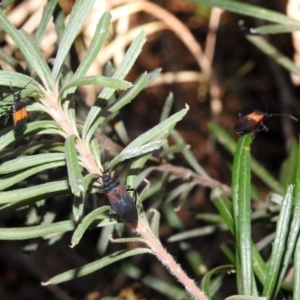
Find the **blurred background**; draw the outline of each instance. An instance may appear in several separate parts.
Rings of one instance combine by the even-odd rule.
[[[113,18],[109,38],[87,75],[102,75],[105,64],[109,61],[117,68],[134,37],[143,29],[147,34],[147,41],[137,62],[126,79],[133,82],[142,72],[162,68],[162,74],[129,105],[125,107],[111,124],[111,128],[121,119],[124,123],[128,136],[128,142],[160,122],[160,117],[167,97],[171,91],[174,97],[173,113],[183,109],[187,103],[190,108],[186,116],[176,127],[199,163],[211,178],[229,187],[231,182],[230,166],[233,157],[214,138],[208,128],[209,122],[213,121],[220,125],[237,141],[238,137],[233,128],[239,113],[248,114],[256,109],[268,113],[282,113],[300,117],[299,94],[299,81],[250,43],[245,36],[250,28],[264,25],[263,21],[180,0],[146,1],[98,1],[71,50],[68,65],[74,71],[82,59],[94,33],[95,27],[103,11],[111,11]],[[12,242],[0,242],[0,299],[100,299],[105,296],[118,296],[127,299],[170,299],[151,286],[151,281],[156,277],[172,285],[181,288],[154,257],[139,256],[112,265],[90,275],[56,286],[41,287],[40,283],[57,274],[100,258],[99,241],[100,229],[94,229],[87,234],[76,248],[69,249],[71,233],[66,234],[55,241],[40,240]],[[160,236],[162,241],[191,277],[199,282],[206,271],[228,262],[220,249],[221,244],[232,239],[228,232],[218,228],[189,240],[187,244],[167,242],[168,237],[182,231],[205,227],[207,223],[194,217],[199,213],[217,213],[209,198],[211,189],[206,186],[197,185],[192,189],[177,213],[183,228],[174,227],[163,210],[161,219]],[[251,153],[275,178],[279,177],[280,169],[292,143],[297,138],[299,124],[288,118],[274,117],[264,121],[270,131],[258,133],[252,144]],[[46,1],[27,0],[13,2],[4,12],[15,26],[33,34],[38,27]],[[25,65],[19,51],[0,28],[0,64],[2,69],[22,71]],[[82,121],[99,94],[99,87],[83,86],[78,89],[76,100],[78,122]],[[289,58],[294,59],[297,37],[291,34],[269,35],[268,40]],[[42,209],[44,213],[53,211],[57,214],[56,221],[69,218],[73,198],[50,199]],[[155,195],[165,200],[171,191],[187,179],[181,169],[176,169],[179,173],[178,179],[167,182],[151,199],[144,202],[145,210],[154,206],[159,210],[162,205],[155,202]],[[40,46],[47,59],[55,58],[57,35],[52,22]],[[256,0],[247,2],[286,14],[290,3],[283,1]],[[15,213],[1,217],[1,227],[13,227],[24,226],[24,214]],[[227,275],[217,299],[222,299],[236,292],[234,275]],[[54,14],[57,19],[62,14],[69,15],[75,1],[59,1]],[[109,150],[118,152],[126,145],[126,141],[116,140],[108,130],[109,141],[105,147]],[[191,168],[182,155],[178,154],[167,162],[176,168],[182,167],[187,171]],[[262,200],[265,200],[270,190],[254,176],[253,181]],[[185,246],[190,247],[190,253],[197,252],[198,264],[192,267],[187,261]],[[158,170],[146,178],[152,183],[163,180],[163,173]],[[254,228],[253,237],[258,239],[269,231]],[[124,245],[110,244],[107,252],[123,249]],[[161,161],[156,157],[148,166],[159,167]],[[138,278],[132,276],[133,266],[138,268]],[[127,227],[125,235],[132,234]],[[0,127],[4,126],[2,117]],[[257,205],[265,206],[263,201]],[[13,63],[7,64],[9,58]]]

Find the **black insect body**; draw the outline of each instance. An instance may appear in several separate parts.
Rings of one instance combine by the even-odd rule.
[[[26,108],[26,101],[22,98],[21,97],[21,92],[31,83],[35,76],[24,86],[24,87],[17,92],[13,93],[14,102],[7,113],[6,112],[5,125],[6,125],[10,116],[13,115],[14,131],[16,135],[20,135],[25,131],[28,118],[28,114]]]
[[[137,223],[138,219],[137,207],[133,199],[128,192],[129,189],[121,185],[118,179],[112,177],[104,173],[102,177],[103,185],[103,190],[105,194],[106,194],[113,209],[121,219],[128,223],[132,224]]]
[[[245,116],[241,114],[239,114],[239,118],[240,118],[237,122],[234,127],[234,129],[239,136],[243,135],[253,131],[268,131],[268,128],[263,124],[263,120],[266,116],[266,114],[258,110],[255,110],[254,112]]]
[[[250,132],[254,132],[255,133],[259,131],[268,131],[268,128],[264,125],[263,120],[270,117],[277,116],[286,116],[296,121],[298,121],[299,120],[290,115],[282,114],[269,114],[262,112],[258,110],[254,110],[254,112],[245,116],[241,114],[239,114],[240,119],[237,122],[234,127],[234,129],[239,136],[241,136]]]

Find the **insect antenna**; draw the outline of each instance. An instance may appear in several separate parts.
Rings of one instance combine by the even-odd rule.
[[[279,116],[285,116],[290,118],[296,121],[298,121],[298,119],[297,118],[293,116],[288,114],[284,114],[278,113],[279,114],[274,114],[266,115],[266,117],[270,118],[268,117]]]
[[[287,114],[278,113],[274,114],[268,114],[268,101],[263,97],[261,98],[264,100],[266,107],[266,116],[267,118],[275,116],[285,116],[290,118],[296,121],[298,121],[298,119],[291,115]]]
[[[23,90],[32,82],[36,75],[34,75],[26,84],[23,88],[20,89],[16,92],[14,94],[20,95]],[[11,81],[10,84],[11,90],[14,90],[12,88]]]

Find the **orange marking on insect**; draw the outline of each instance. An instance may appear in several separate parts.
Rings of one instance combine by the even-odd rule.
[[[24,122],[24,119],[26,122],[28,118],[28,114],[26,108],[26,107],[23,108],[14,112],[13,116],[14,126],[16,126],[18,122]]]
[[[277,116],[286,116],[296,121],[298,121],[299,120],[290,115],[284,114],[269,114],[262,112],[258,110],[253,110],[255,111],[245,116],[241,115],[242,114],[239,115],[240,119],[235,123],[234,129],[239,136],[241,136],[248,133],[253,132],[255,133],[259,131],[268,131],[268,128],[263,124],[263,120],[270,117]]]
[[[27,110],[25,105],[24,107],[18,110],[14,111],[13,115],[14,129],[16,135],[19,135],[23,133],[26,127],[28,116]]]

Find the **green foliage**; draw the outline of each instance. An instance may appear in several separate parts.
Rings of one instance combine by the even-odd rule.
[[[110,239],[115,243],[140,243],[137,248],[106,253],[110,235],[113,231],[122,232],[123,226],[109,216],[110,206],[104,205],[85,213],[86,200],[93,198],[100,187],[94,181],[102,176],[105,169],[100,153],[105,149],[105,142],[99,144],[97,139],[99,131],[105,134],[110,120],[116,116],[122,108],[130,103],[159,76],[160,70],[140,74],[133,83],[124,79],[136,61],[146,40],[146,34],[142,31],[137,35],[127,50],[122,61],[116,70],[110,67],[111,76],[86,76],[87,72],[97,57],[108,35],[111,18],[110,13],[104,13],[99,19],[95,33],[82,60],[76,70],[69,70],[70,50],[95,1],[77,0],[65,28],[64,17],[60,14],[55,22],[58,39],[57,54],[50,68],[39,47],[58,0],[50,0],[45,7],[41,24],[33,37],[13,26],[4,13],[0,9],[0,26],[10,37],[22,53],[29,76],[17,72],[16,59],[7,61],[15,71],[0,70],[1,89],[5,96],[0,105],[0,116],[4,117],[13,102],[12,87],[21,91],[22,98],[31,97],[31,103],[26,107],[34,116],[27,125],[24,133],[20,136],[15,135],[11,126],[0,131],[0,213],[15,211],[19,209],[25,212],[35,206],[43,205],[46,199],[73,196],[73,220],[55,221],[45,224],[37,220],[34,225],[15,228],[0,228],[0,240],[27,240],[37,238],[50,239],[54,234],[60,237],[68,231],[72,231],[71,246],[75,247],[90,228],[102,227],[102,231],[99,244],[103,257],[79,268],[66,271],[52,278],[44,284],[56,284],[92,273],[116,262],[141,254],[156,255],[166,266],[169,261],[164,261],[137,227],[130,226],[138,231],[141,237]],[[178,233],[169,238],[168,242],[178,243],[185,260],[196,276],[205,275],[201,283],[207,299],[212,299],[221,287],[227,271],[235,270],[238,295],[232,296],[226,299],[274,299],[281,296],[281,290],[294,291],[294,300],[300,297],[299,233],[300,227],[300,145],[294,142],[283,166],[279,181],[251,156],[252,134],[245,135],[236,142],[225,130],[213,122],[209,124],[209,129],[216,140],[233,156],[231,189],[212,179],[199,163],[180,134],[173,127],[187,115],[188,107],[170,115],[174,97],[170,94],[165,103],[161,116],[161,122],[129,143],[119,154],[114,153],[109,165],[109,169],[114,169],[125,161],[131,160],[126,180],[127,185],[136,187],[153,171],[161,172],[159,178],[154,178],[150,186],[146,186],[137,199],[139,221],[160,247],[159,236],[160,222],[162,218]],[[252,241],[252,223],[256,216],[251,207],[251,198],[255,198],[256,187],[252,187],[251,176],[252,172],[272,191],[284,197],[277,207],[278,215],[271,254],[266,258],[262,257],[259,246]],[[278,23],[253,29],[255,33],[279,33],[299,30],[300,24],[284,15],[241,2],[225,0],[192,0],[198,4],[222,8],[229,11]],[[220,247],[231,264],[216,267],[208,272],[200,270],[199,266],[204,264],[198,248],[188,241],[200,235],[208,235],[219,230],[229,231],[235,242],[235,252],[225,244]],[[173,207],[177,199],[178,208],[184,205],[191,192],[197,186],[212,188],[210,199],[219,214],[202,213],[195,216],[210,225],[187,230]],[[188,297],[185,290],[148,275],[142,277],[142,272],[137,266],[125,262],[121,269],[123,273],[134,279],[139,279],[146,285],[173,299],[184,299]],[[83,85],[93,85],[103,87],[92,107],[87,111],[83,123],[77,120],[78,113],[75,101],[77,88]],[[247,36],[250,42],[289,71],[299,75],[299,68],[261,36]],[[159,154],[164,164],[156,168],[145,168],[152,152],[160,148],[164,149]],[[172,170],[174,166],[168,163],[179,153],[189,168]],[[284,284],[284,280],[289,267],[293,262],[295,276],[293,285]],[[151,197],[156,199],[150,212],[144,211],[142,205],[144,200]],[[273,224],[268,212],[262,210],[259,215],[267,223]],[[165,184],[176,185],[171,192],[166,193]],[[266,236],[260,244],[271,245]],[[126,130],[119,140],[127,140]],[[197,297],[189,290],[189,296]],[[116,91],[122,91],[116,96]]]
[[[39,47],[58,1],[49,1],[44,9],[42,23],[33,38],[23,31],[18,31],[10,22],[3,11],[0,11],[1,28],[10,36],[20,50],[34,79],[28,76],[16,72],[0,70],[0,79],[3,92],[6,96],[0,103],[0,116],[4,117],[13,102],[12,88],[21,90],[20,97],[32,98],[27,106],[30,116],[29,121],[23,134],[18,136],[14,134],[13,127],[7,127],[0,132],[0,148],[2,160],[0,167],[0,213],[12,211],[42,205],[46,199],[69,195],[73,195],[73,220],[53,221],[41,225],[37,218],[35,226],[27,226],[15,228],[0,228],[1,240],[24,240],[36,238],[50,239],[54,234],[61,237],[66,231],[74,231],[71,242],[73,247],[77,244],[88,229],[96,227],[110,228],[110,225],[118,225],[109,215],[110,206],[102,206],[93,210],[84,217],[84,200],[89,198],[90,194],[95,192],[93,186],[95,179],[101,177],[104,171],[100,156],[100,148],[105,149],[105,143],[99,145],[96,138],[100,126],[104,132],[108,121],[114,117],[122,108],[129,103],[160,74],[159,70],[141,74],[133,84],[124,80],[139,55],[146,40],[145,33],[140,32],[129,47],[121,64],[113,73],[111,77],[85,75],[98,55],[109,31],[111,17],[109,13],[104,13],[99,19],[95,34],[78,68],[73,72],[67,69],[71,47],[93,5],[94,1],[77,0],[75,4],[66,27],[62,26],[62,14],[56,20],[56,28],[59,35],[57,54],[50,69]],[[131,158],[131,169],[138,170],[144,166],[153,151],[160,148],[175,126],[187,113],[188,107],[171,116],[166,116],[163,122],[146,132],[133,141],[111,161],[110,169]],[[139,254],[152,253],[150,249],[142,247],[129,250],[124,250],[108,254],[101,259],[81,267],[79,272],[71,270],[52,278],[47,284],[58,283],[91,273],[117,261]],[[98,99],[87,113],[83,124],[79,124],[76,118],[75,94],[78,87],[83,85],[96,85],[102,87]],[[128,177],[127,183],[136,187],[137,171]],[[116,243],[133,242],[146,242],[138,238],[114,240]],[[52,175],[57,172],[66,179],[60,180]],[[126,92],[114,98],[117,90],[126,90]],[[146,216],[140,207],[141,218],[147,223]],[[13,147],[15,142],[22,143],[22,147]],[[102,240],[108,241],[108,237],[104,235]],[[141,207],[142,194],[138,202]],[[31,120],[33,111],[35,121]],[[156,233],[159,225],[156,221]],[[57,143],[57,138],[64,142]],[[34,138],[38,136],[39,142]]]

